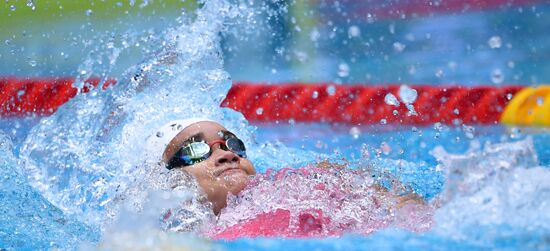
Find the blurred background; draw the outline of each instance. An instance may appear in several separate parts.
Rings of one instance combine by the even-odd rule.
[[[262,1],[250,4],[259,11],[252,19],[242,23],[227,23],[227,32],[221,34],[226,68],[235,81],[274,82],[327,82],[373,84],[388,83],[431,84],[490,85],[519,84],[532,85],[550,82],[550,2],[543,0],[431,0],[395,0],[385,1],[371,0],[361,1],[303,0],[299,1]],[[180,1],[140,0],[100,1],[46,0],[8,0],[0,2],[0,76],[36,77],[79,76],[86,68],[87,60],[102,60],[108,70],[94,73],[118,79],[128,68],[139,63],[162,47],[161,33],[172,27],[177,27],[183,15],[190,17],[201,4],[191,0]]]

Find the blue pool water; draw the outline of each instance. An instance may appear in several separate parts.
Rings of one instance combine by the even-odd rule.
[[[548,54],[547,34],[548,6],[541,3],[520,10],[516,7],[451,15],[432,15],[407,21],[381,20],[354,26],[339,17],[332,40],[329,26],[318,27],[319,34],[308,33],[305,37],[314,43],[312,47],[302,44],[304,37],[294,33],[295,41],[275,36],[271,42],[243,48],[258,41],[252,38],[273,33],[254,32],[241,28],[264,24],[276,25],[288,10],[284,7],[270,15],[244,3],[236,4],[223,1],[207,1],[191,19],[182,18],[179,23],[143,42],[143,46],[153,50],[142,62],[129,67],[111,60],[112,50],[90,55],[73,72],[82,79],[91,74],[110,76],[123,71],[116,86],[104,91],[97,90],[76,97],[48,118],[1,118],[0,124],[0,249],[133,249],[137,247],[184,248],[195,250],[271,250],[294,249],[343,250],[385,249],[410,250],[424,249],[443,250],[501,249],[506,250],[548,250],[550,242],[550,132],[543,128],[464,125],[456,128],[438,124],[422,127],[395,125],[362,126],[315,124],[276,124],[250,125],[239,113],[218,107],[233,80],[316,80],[342,82],[422,82],[436,84],[447,82],[502,84],[501,78],[492,73],[498,68],[505,74],[505,82],[536,83],[549,79],[545,58]],[[160,212],[182,201],[191,202],[189,210],[196,214],[191,217],[208,226],[208,216],[194,200],[192,188],[181,193],[166,191],[165,173],[153,166],[144,152],[145,138],[166,121],[198,115],[217,120],[241,137],[247,146],[249,157],[261,175],[268,170],[311,165],[323,160],[345,165],[351,170],[365,168],[388,175],[376,180],[382,185],[394,184],[386,177],[394,177],[425,199],[434,210],[432,226],[425,232],[412,232],[401,227],[410,219],[401,219],[368,235],[361,235],[352,231],[339,238],[282,239],[278,238],[245,238],[232,241],[214,240],[186,233],[163,232],[158,225]],[[252,198],[250,212],[257,213],[258,207],[275,207],[268,195]],[[239,205],[230,205],[221,221],[227,222],[249,212],[238,212]],[[469,28],[477,21],[490,24],[490,20],[498,20],[494,27],[475,32]],[[262,47],[270,47],[275,53],[259,53],[259,57],[249,61],[245,59]],[[291,185],[287,187],[289,199],[309,191],[293,191]],[[496,35],[505,42],[500,46],[486,44]],[[371,175],[354,175],[355,180],[369,180]],[[335,216],[346,214],[345,209],[329,211]],[[359,201],[346,208],[370,205]],[[530,29],[507,29],[526,24]],[[365,37],[356,37],[354,29],[359,29]],[[282,29],[288,36],[296,27]],[[302,51],[309,48],[318,48],[313,52]],[[377,47],[366,51],[361,46]],[[456,19],[464,20],[453,26]],[[73,70],[62,67],[65,73]],[[277,195],[286,191],[272,191]],[[346,16],[340,11],[335,16]]]

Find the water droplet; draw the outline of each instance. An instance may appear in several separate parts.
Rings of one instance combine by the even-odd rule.
[[[313,99],[317,99],[319,95],[318,91],[313,91],[312,96]]]
[[[366,15],[367,21],[368,23],[372,23],[374,22],[376,18],[370,13],[367,13],[367,17]]]
[[[488,41],[490,48],[495,49],[500,48],[502,45],[502,39],[498,36],[492,36]]]
[[[25,90],[19,90],[17,93],[17,97],[19,98],[23,96],[25,94]]]
[[[442,123],[438,122],[435,122],[433,127],[436,131],[440,131],[444,128],[443,127]]]
[[[538,98],[537,96],[536,103],[538,106],[542,106],[544,102],[544,97],[539,96]]]
[[[406,107],[408,110],[407,116],[414,116],[418,115],[414,108],[415,107],[411,104],[406,104]]]
[[[435,74],[436,77],[441,78],[444,76],[444,71],[442,69],[438,69]]]
[[[504,77],[503,72],[499,69],[494,69],[491,73],[491,79],[494,84],[499,84],[503,83],[504,79]]]
[[[261,107],[256,109],[256,114],[258,115],[262,115],[263,113],[263,108]]]
[[[447,64],[449,68],[449,69],[454,70],[452,71],[456,70],[456,69],[458,65],[456,62],[452,61],[451,61]]]
[[[380,124],[384,125],[387,124],[387,120],[385,119],[381,119],[380,122]]]
[[[515,63],[513,61],[509,61],[508,60],[507,65],[509,68],[514,68],[515,67]]]
[[[401,85],[399,90],[398,93],[399,96],[402,101],[407,104],[411,104],[415,102],[417,98],[418,95],[416,90],[411,88],[407,85]]]
[[[86,13],[86,16],[91,16],[93,12],[91,9],[87,9],[85,13]]]
[[[384,142],[382,142],[380,146],[380,148],[381,152],[385,155],[389,155],[392,149],[390,145],[388,143]]]
[[[35,6],[33,0],[27,0],[26,5],[26,6],[31,8],[32,11],[35,11]]]
[[[8,39],[4,41],[5,45],[10,45],[11,43],[12,42]]]
[[[31,67],[35,67],[37,64],[38,63],[34,60],[30,60],[29,63],[29,64]]]
[[[295,119],[291,118],[288,120],[288,123],[291,125],[295,125],[296,123]]]
[[[87,74],[87,71],[86,70],[82,70],[81,69],[80,74],[83,75]]]
[[[406,47],[407,46],[399,42],[394,42],[393,45],[394,51],[398,52],[399,53],[403,51]]]
[[[338,71],[337,75],[340,77],[345,77],[349,76],[350,69],[349,65],[345,63],[340,63],[338,67]]]
[[[351,37],[356,37],[360,36],[361,32],[359,28],[360,27],[355,26],[355,25],[351,26],[350,26],[348,30],[348,36]]]
[[[335,86],[333,85],[329,85],[326,89],[327,93],[331,96],[335,94],[336,90]]]
[[[458,108],[455,108],[453,111],[454,114],[459,115],[459,113],[460,113]]]
[[[354,139],[358,139],[361,133],[361,132],[359,128],[354,126],[355,127],[350,128],[349,133]]]
[[[513,94],[509,93],[506,95],[506,97],[509,101],[510,100],[513,98]]]
[[[520,138],[522,134],[521,129],[514,127],[513,128],[512,127],[509,135],[511,139],[516,139]]]
[[[396,110],[392,110],[394,111],[392,112],[394,116],[396,116],[400,113]]]
[[[387,93],[384,99],[384,100],[386,104],[391,105],[398,107],[400,103],[397,99],[392,93]]]
[[[463,124],[462,127],[463,130],[465,134],[466,138],[471,139],[475,138],[474,137],[475,128],[471,126],[468,126]]]
[[[156,136],[160,138],[164,136],[164,133],[159,131],[159,132],[156,133]]]
[[[16,6],[14,5],[10,5],[10,9],[11,11],[15,11],[16,10]]]
[[[312,42],[316,42],[320,37],[320,33],[317,28],[314,28],[310,33],[309,35]]]
[[[410,65],[412,66],[409,66],[408,71],[408,73],[412,75],[416,73],[416,67],[414,65]]]

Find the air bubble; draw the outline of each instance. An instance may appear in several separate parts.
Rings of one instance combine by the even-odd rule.
[[[387,124],[387,120],[385,119],[381,119],[380,122],[380,124],[384,125]]]

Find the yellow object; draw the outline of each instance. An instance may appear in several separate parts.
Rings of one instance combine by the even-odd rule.
[[[517,93],[505,108],[501,116],[501,123],[512,125],[544,126],[550,126],[550,86],[546,85],[534,88],[532,87],[526,87]]]

